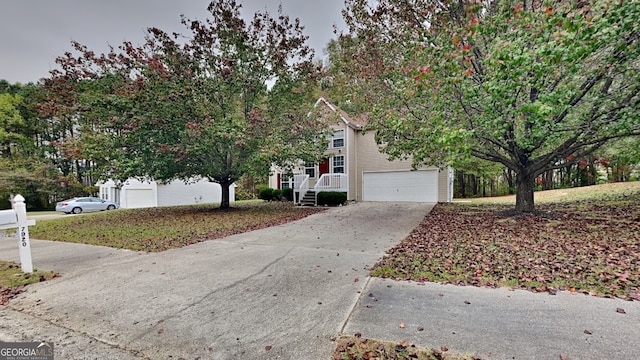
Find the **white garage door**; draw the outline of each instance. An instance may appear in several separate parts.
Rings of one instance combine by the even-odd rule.
[[[418,170],[416,171],[369,172],[363,173],[363,201],[387,201],[410,202],[437,202],[438,198],[438,170]]]
[[[126,208],[137,208],[152,207],[156,206],[154,199],[154,193],[152,189],[126,189]]]

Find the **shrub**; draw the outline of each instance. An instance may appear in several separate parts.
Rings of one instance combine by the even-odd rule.
[[[284,198],[289,201],[293,201],[293,189],[291,188],[286,188],[282,190],[282,194],[283,198]]]
[[[249,190],[238,187],[235,190],[235,200],[252,200],[256,198],[255,194]]]
[[[345,203],[347,199],[347,194],[343,192],[319,192],[317,195],[317,201],[318,205],[337,206]]]
[[[271,201],[273,197],[273,192],[274,190],[270,188],[263,188],[265,189],[261,189],[259,192],[258,198],[267,201]]]
[[[269,188],[265,188],[260,190],[259,195],[258,197],[266,201],[278,201],[282,200],[283,196],[283,194],[282,190]]]

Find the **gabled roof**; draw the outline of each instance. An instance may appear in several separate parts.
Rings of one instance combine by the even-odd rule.
[[[331,110],[338,113],[342,121],[349,126],[360,131],[367,122],[366,117],[364,117],[357,119],[351,117],[344,111],[340,109],[335,105],[328,100],[321,96],[316,102],[314,106],[319,106],[317,105],[322,104],[326,106]]]

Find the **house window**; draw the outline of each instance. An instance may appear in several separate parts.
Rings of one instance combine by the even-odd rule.
[[[280,189],[282,189],[293,188],[292,183],[293,185],[293,178],[283,176],[281,180]]]
[[[345,173],[344,162],[344,158],[343,154],[338,156],[334,156],[333,159],[333,173]]]
[[[345,130],[341,129],[340,130],[336,130],[333,135],[332,143],[332,147],[335,148],[340,147],[344,147],[344,131]]]
[[[309,176],[310,178],[314,178],[316,177],[315,172],[316,174],[316,167],[314,163],[305,163],[304,168],[305,166],[304,170],[305,174]]]

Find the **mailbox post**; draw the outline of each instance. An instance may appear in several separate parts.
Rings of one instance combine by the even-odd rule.
[[[16,195],[12,200],[12,210],[0,210],[0,229],[4,229],[17,228],[17,234],[21,267],[22,271],[26,273],[32,273],[33,269],[30,243],[28,227],[35,224],[35,220],[28,220],[26,213],[26,206],[24,197],[20,195]]]
[[[24,273],[32,273],[33,271],[30,242],[27,217],[25,200],[24,197],[18,194],[13,198],[13,208],[16,213],[18,225],[17,233],[19,241],[19,252],[21,263],[21,268]]]

